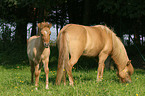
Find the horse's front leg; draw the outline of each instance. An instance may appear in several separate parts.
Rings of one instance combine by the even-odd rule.
[[[41,68],[39,68],[39,64],[38,63],[35,67],[35,81],[36,91],[37,89],[39,80],[39,76],[41,71]]]
[[[108,54],[106,54],[102,52],[102,53],[99,54],[99,58],[98,69],[97,77],[97,81],[101,81],[103,77],[103,73],[105,65],[104,63],[108,56]]]
[[[46,76],[46,89],[49,89],[48,84],[49,83],[48,78],[49,70],[48,66],[49,58],[46,59],[42,61],[44,65],[44,68]]]

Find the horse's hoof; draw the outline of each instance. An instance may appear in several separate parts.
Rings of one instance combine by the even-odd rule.
[[[73,82],[71,83],[69,83],[69,85],[74,86]]]

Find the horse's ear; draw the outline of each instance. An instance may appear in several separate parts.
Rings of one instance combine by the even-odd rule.
[[[127,67],[130,63],[131,65],[131,60],[130,60],[127,62]]]
[[[48,23],[49,28],[53,27],[52,26],[51,22],[49,25]]]

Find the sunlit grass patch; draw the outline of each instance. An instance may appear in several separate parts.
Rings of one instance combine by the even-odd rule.
[[[4,96],[12,95],[18,95],[22,96],[29,95],[36,95],[34,96],[42,95],[65,96],[63,95],[87,96],[95,96],[93,95],[102,96],[141,96],[145,95],[145,91],[144,93],[145,87],[145,77],[143,73],[145,71],[143,70],[136,69],[135,72],[132,77],[132,83],[120,83],[117,76],[115,71],[105,71],[104,74],[103,78],[101,82],[97,82],[96,80],[97,76],[97,73],[95,69],[89,70],[88,71],[84,70],[73,70],[74,84],[74,86],[69,86],[68,76],[67,79],[67,85],[65,86],[63,85],[63,81],[60,86],[56,86],[55,84],[56,74],[57,73],[56,70],[54,70],[50,69],[49,78],[49,90],[46,90],[45,87],[45,73],[42,71],[40,75],[40,80],[39,84],[38,91],[35,90],[35,88],[34,84],[31,84],[30,81],[30,69],[29,67],[25,67],[22,71],[22,69],[5,69],[4,67],[0,66],[0,70],[2,70],[0,73],[0,88],[1,90],[0,95],[6,95]]]
[[[79,59],[78,63],[72,68],[72,72],[74,79],[74,86],[70,86],[68,77],[67,75],[66,86],[64,86],[63,81],[61,82],[60,86],[55,86],[55,81],[57,73],[57,51],[51,53],[49,65],[49,90],[45,90],[45,79],[46,79],[44,70],[43,67],[40,76],[38,89],[36,92],[34,84],[31,84],[31,76],[30,67],[28,61],[28,59],[24,56],[19,57],[19,55],[15,56],[15,55],[19,53],[13,52],[14,56],[11,56],[7,58],[4,58],[7,56],[3,56],[0,60],[1,64],[0,65],[0,95],[3,96],[144,96],[145,94],[145,70],[139,69],[135,69],[135,71],[131,78],[132,78],[132,83],[120,83],[115,70],[114,71],[108,70],[104,70],[104,72],[103,77],[101,82],[97,82],[97,63],[91,59],[87,59],[84,57]],[[66,71],[65,68],[64,71]]]

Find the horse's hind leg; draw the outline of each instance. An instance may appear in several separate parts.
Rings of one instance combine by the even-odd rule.
[[[68,64],[65,65],[66,70],[69,77],[70,85],[73,85],[73,79],[72,72],[72,68],[77,62],[80,56],[77,58],[77,55],[76,57],[72,56],[71,57],[71,58],[68,63]]]
[[[70,85],[73,85],[73,81],[72,70],[73,67],[77,62],[80,57],[83,53],[85,46],[85,42],[84,41],[86,40],[83,39],[81,40],[70,40],[69,45],[70,57],[71,55],[70,61],[69,59],[68,64],[65,64],[65,66],[67,73],[69,77]]]
[[[102,77],[103,77],[103,73],[105,65],[104,63],[108,56],[109,55],[103,52],[102,51],[99,55],[99,60],[98,67],[97,80],[97,81],[101,81]]]

